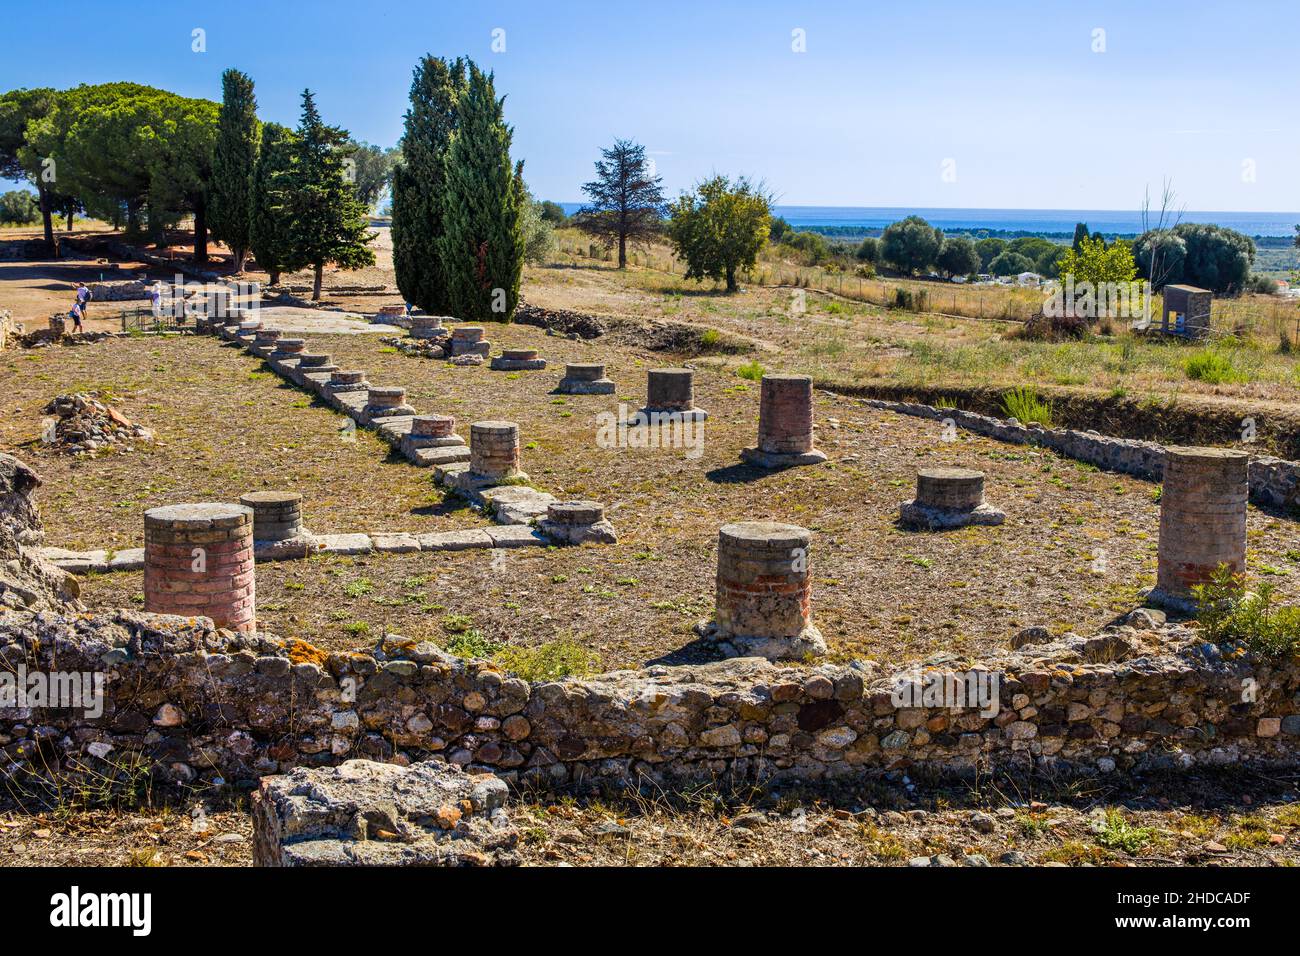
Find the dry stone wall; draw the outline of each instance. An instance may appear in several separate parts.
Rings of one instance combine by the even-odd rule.
[[[381,650],[326,654],[306,644],[214,630],[209,621],[121,612],[97,615],[15,612],[0,613],[0,655],[31,670],[100,671],[106,674],[103,713],[0,710],[0,738],[8,767],[86,764],[103,773],[107,762],[145,758],[175,781],[231,782],[358,758],[408,764],[430,759],[494,771],[510,783],[554,788],[702,781],[834,780],[888,772],[963,774],[977,770],[1099,772],[1255,762],[1294,765],[1300,741],[1300,672],[1295,661],[1274,665],[1202,643],[1190,629],[1162,624],[1155,612],[1138,610],[1128,623],[1087,638],[1070,635],[966,665],[965,679],[992,691],[982,702],[963,707],[932,693],[945,664],[899,673],[870,662],[799,668],[746,657],[716,664],[621,671],[590,678],[528,683],[484,661],[457,659],[436,647],[389,638]]]

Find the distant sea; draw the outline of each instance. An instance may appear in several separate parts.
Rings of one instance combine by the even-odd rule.
[[[1085,222],[1091,231],[1111,235],[1136,235],[1144,231],[1141,216],[1138,210],[1067,210],[806,206],[776,205],[773,212],[795,227],[835,227],[837,231],[853,229],[878,230],[909,215],[919,215],[945,231],[974,231],[981,230],[1038,234],[1072,234],[1077,222]],[[1253,236],[1294,236],[1300,213],[1224,212],[1182,212],[1179,221],[1220,225]],[[581,206],[577,203],[560,203],[569,215]]]

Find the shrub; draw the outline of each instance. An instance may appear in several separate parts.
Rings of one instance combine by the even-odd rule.
[[[519,677],[531,681],[554,680],[569,676],[586,676],[593,672],[598,660],[595,654],[572,639],[560,639],[529,647],[502,647],[493,656],[504,668]]]
[[[488,638],[475,628],[454,635],[448,639],[445,645],[447,651],[459,657],[466,658],[489,658],[496,654],[501,648],[501,644]]]
[[[1245,281],[1244,291],[1251,293],[1265,295],[1276,295],[1279,287],[1276,280],[1262,274],[1254,273]]]
[[[1006,415],[1016,419],[1023,424],[1037,423],[1047,428],[1053,427],[1053,408],[1051,402],[1042,398],[1033,390],[1027,387],[1022,387],[1008,392],[1003,396],[1002,407]]]
[[[457,614],[449,614],[443,618],[442,625],[443,629],[449,634],[457,635],[469,632],[473,624],[473,619],[467,615]]]
[[[740,377],[752,381],[761,381],[765,371],[764,366],[758,362],[753,360],[740,366],[736,370],[736,374]]]
[[[1184,371],[1188,378],[1212,384],[1221,384],[1244,381],[1247,377],[1245,373],[1237,368],[1230,354],[1214,348],[1201,349],[1187,358],[1184,363]]]
[[[1154,828],[1133,826],[1118,810],[1107,810],[1098,828],[1097,842],[1107,848],[1122,850],[1134,856],[1155,838]]]
[[[1274,606],[1274,585],[1267,583],[1260,583],[1253,593],[1246,590],[1244,577],[1221,565],[1206,583],[1193,586],[1192,593],[1198,605],[1197,619],[1207,640],[1213,643],[1239,643],[1261,658],[1272,659],[1300,653],[1300,606]]]
[[[929,302],[928,292],[922,290],[912,291],[903,287],[895,287],[892,305],[893,308],[916,312],[924,312],[928,310]]]

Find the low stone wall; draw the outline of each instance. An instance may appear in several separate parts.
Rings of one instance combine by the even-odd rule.
[[[928,696],[937,668],[898,673],[871,662],[788,668],[750,657],[700,666],[661,667],[530,684],[484,661],[456,659],[434,646],[389,637],[381,650],[328,654],[306,644],[214,630],[206,619],[154,616],[126,611],[95,615],[11,611],[0,614],[0,650],[9,670],[105,673],[103,712],[0,709],[0,737],[7,766],[75,768],[79,761],[105,773],[103,762],[143,757],[177,782],[231,782],[361,757],[404,764],[434,758],[469,768],[491,769],[511,784],[555,788],[703,781],[836,780],[892,771],[944,775],[980,770],[1105,772],[1248,762],[1294,765],[1300,748],[1300,669],[1295,661],[1274,665],[1201,643],[1192,630],[1162,624],[1155,612],[1139,610],[1124,624],[1090,638],[1069,635],[1048,644],[1028,644],[972,665],[991,692],[983,703],[966,706]]]
[[[1041,446],[1103,469],[1155,481],[1162,479],[1166,446],[1152,442],[1106,436],[1093,431],[1043,428],[956,409],[940,408],[923,404],[864,398],[863,403],[869,407],[939,421],[951,420],[955,426],[980,435],[1011,443]],[[1300,506],[1300,463],[1269,456],[1251,456],[1249,466],[1249,484],[1250,500],[1259,505],[1287,509]]]

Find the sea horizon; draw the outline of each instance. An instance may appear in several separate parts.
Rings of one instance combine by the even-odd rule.
[[[824,228],[877,230],[909,215],[919,215],[943,230],[981,230],[1054,234],[1072,233],[1078,221],[1086,223],[1091,231],[1112,235],[1136,235],[1144,231],[1141,212],[1137,210],[1017,209],[1006,208],[806,206],[777,204],[772,212],[797,228],[818,227]],[[1285,237],[1294,235],[1300,212],[1188,211],[1166,215],[1167,221],[1212,224],[1232,229],[1253,237]],[[582,207],[576,202],[560,202],[567,215]],[[1153,210],[1147,217],[1153,224],[1159,213]]]

